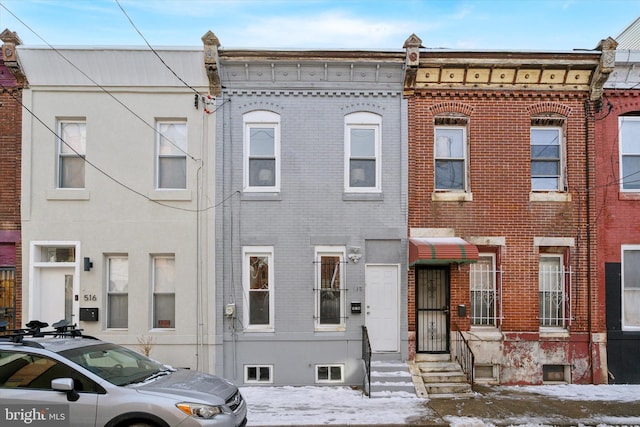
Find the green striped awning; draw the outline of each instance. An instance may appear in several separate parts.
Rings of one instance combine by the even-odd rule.
[[[427,238],[409,238],[409,266],[413,266],[418,264],[430,264],[471,263],[477,262],[478,258],[478,250],[476,246],[458,237],[431,237]]]

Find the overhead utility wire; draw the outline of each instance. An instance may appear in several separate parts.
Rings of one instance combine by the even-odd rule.
[[[142,33],[137,27],[131,18],[120,4],[119,0],[114,0],[120,9],[126,17],[132,26],[144,41],[149,48],[156,56],[167,69],[181,82],[187,87],[193,91],[196,95],[201,96],[201,94],[194,88],[183,80],[163,59],[158,53],[150,44]]]
[[[161,134],[155,127],[149,123],[105,88],[93,79],[66,57],[57,49],[50,44],[34,30],[10,10],[1,2],[0,6],[12,15],[16,19],[51,49],[61,57],[75,69],[113,99],[146,125],[151,128],[154,132],[167,141],[184,154],[194,161],[199,161],[194,157],[186,152],[180,147],[168,138]]]
[[[0,82],[0,88],[11,96],[17,104],[18,104],[30,114],[37,121],[48,130],[67,147],[79,157],[81,157],[85,163],[89,165],[106,177],[122,187],[139,196],[149,201],[168,208],[182,211],[193,212],[203,212],[218,207],[235,195],[240,193],[240,191],[236,190],[220,202],[216,204],[203,209],[192,209],[177,207],[155,200],[127,185],[117,179],[89,160],[86,159],[86,156],[81,155],[73,146],[68,143],[30,109],[7,87]],[[218,108],[222,106],[221,104]]]

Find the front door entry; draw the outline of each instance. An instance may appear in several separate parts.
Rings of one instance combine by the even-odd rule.
[[[38,320],[52,324],[61,320],[66,320],[73,324],[74,320],[73,275],[74,272],[72,268],[40,268],[39,274],[31,320]]]
[[[399,265],[367,265],[365,269],[366,299],[365,321],[370,339],[373,352],[399,352]]]
[[[417,314],[417,352],[430,353],[449,353],[449,274],[448,267],[430,267],[428,268],[418,268],[416,272],[417,302],[416,308]]]

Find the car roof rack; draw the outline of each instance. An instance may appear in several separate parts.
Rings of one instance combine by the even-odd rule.
[[[7,330],[8,322],[4,320],[0,321],[0,340],[18,343],[23,343],[23,337],[43,337],[47,336],[60,337],[81,337],[91,339],[98,339],[94,337],[82,334],[83,329],[78,329],[75,324],[71,324],[66,320],[63,319],[51,325],[54,330],[50,331],[42,331],[50,324],[37,320],[32,320],[27,323],[25,328]]]

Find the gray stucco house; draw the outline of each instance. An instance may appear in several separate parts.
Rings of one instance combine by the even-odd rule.
[[[290,50],[223,49],[211,31],[203,37],[205,66],[215,100],[209,111],[216,116],[215,180],[216,290],[216,344],[216,371],[240,384],[301,385],[322,384],[363,385],[362,325],[367,329],[375,359],[407,360],[407,267],[406,263],[407,161],[406,101],[402,98],[404,51]]]

